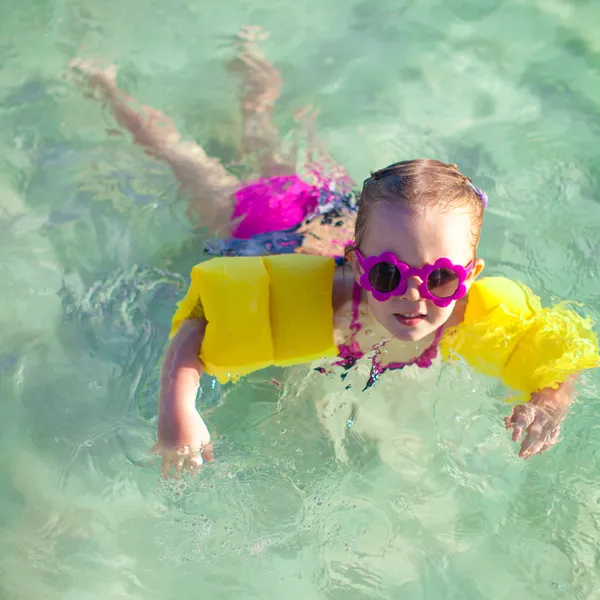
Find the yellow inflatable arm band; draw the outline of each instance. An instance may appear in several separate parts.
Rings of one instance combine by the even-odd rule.
[[[582,317],[564,303],[548,308],[542,307],[540,300],[529,288],[502,277],[489,277],[474,282],[470,288],[464,320],[461,324],[447,331],[441,342],[441,353],[447,359],[461,357],[474,368],[485,374],[501,378],[506,385],[519,393],[519,400],[527,401],[532,393],[545,388],[556,388],[570,375],[600,366],[598,340],[592,328],[592,321]]]
[[[215,258],[194,266],[191,273],[191,285],[173,317],[171,332],[171,338],[185,319],[205,317],[207,325],[200,355],[206,372],[224,383],[270,365],[288,366],[337,355],[338,351],[334,343],[333,328],[332,290],[335,265],[332,258],[297,254],[261,257],[229,257]]]

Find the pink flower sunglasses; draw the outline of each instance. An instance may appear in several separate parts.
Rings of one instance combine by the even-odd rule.
[[[472,260],[465,268],[461,265],[455,265],[449,258],[439,258],[432,264],[427,264],[420,268],[413,268],[401,261],[392,252],[385,252],[377,256],[364,257],[357,248],[355,252],[359,263],[363,271],[358,284],[377,300],[383,302],[394,296],[401,296],[406,293],[409,278],[415,276],[422,280],[418,290],[421,297],[431,301],[438,307],[446,307],[454,301],[461,299],[466,295],[467,289],[464,283],[468,277],[474,265]]]

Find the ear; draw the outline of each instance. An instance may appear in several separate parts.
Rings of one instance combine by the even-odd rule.
[[[354,279],[358,282],[362,273],[357,257],[355,252],[356,246],[351,244],[346,246],[344,250],[346,258],[350,265],[352,269]]]
[[[472,283],[480,275],[483,270],[485,266],[485,262],[482,258],[477,258],[474,263],[474,265],[470,273],[469,278],[469,283]]]

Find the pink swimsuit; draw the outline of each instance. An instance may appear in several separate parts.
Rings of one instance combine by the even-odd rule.
[[[402,369],[408,366],[415,365],[421,368],[429,368],[437,355],[439,342],[443,332],[443,328],[439,328],[431,345],[424,350],[422,354],[409,361],[393,363],[383,367],[379,359],[381,348],[385,346],[386,341],[381,342],[374,347],[375,352],[372,358],[372,364],[368,381],[363,391],[371,387],[385,371]],[[361,329],[359,318],[359,310],[362,291],[359,285],[355,281],[352,296],[352,320],[350,325],[351,335],[351,340],[349,344],[339,345],[339,359],[333,365],[340,366],[347,370],[353,367],[359,359],[363,357],[364,353],[356,339],[356,335]],[[322,373],[324,370],[319,369]]]

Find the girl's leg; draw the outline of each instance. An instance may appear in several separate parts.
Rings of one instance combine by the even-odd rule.
[[[240,100],[243,122],[241,160],[248,158],[255,160],[257,169],[261,176],[291,175],[297,172],[299,137],[304,137],[305,152],[301,162],[302,167],[310,168],[312,164],[318,163],[323,167],[334,164],[315,132],[315,120],[318,113],[311,105],[296,112],[295,117],[298,127],[294,133],[291,146],[286,153],[282,153],[281,142],[277,129],[272,122],[275,106],[281,92],[282,82],[280,74],[274,65],[266,59],[258,43],[267,39],[268,34],[257,27],[245,27],[236,36],[234,41],[239,53],[230,63],[230,70],[242,74],[242,82],[240,90]]]
[[[277,129],[271,121],[281,90],[282,80],[279,72],[265,57],[258,44],[267,38],[268,34],[257,27],[245,27],[237,35],[234,42],[239,54],[230,62],[230,70],[241,75],[240,100],[243,122],[243,128],[240,160],[250,159],[261,176],[266,177],[295,174],[295,164],[295,156],[285,157],[280,154],[280,141]]]
[[[179,182],[181,189],[189,198],[188,216],[198,219],[199,224],[208,228],[218,235],[227,235],[231,227],[231,217],[233,210],[233,193],[238,184],[237,178],[228,172],[218,160],[208,156],[201,146],[193,142],[183,142],[172,120],[160,111],[151,107],[141,105],[117,87],[115,67],[99,68],[89,61],[77,59],[70,62],[71,69],[78,75],[89,90],[92,97],[99,99],[109,108],[118,124],[130,132],[136,144],[140,145],[148,154],[168,164]]]

